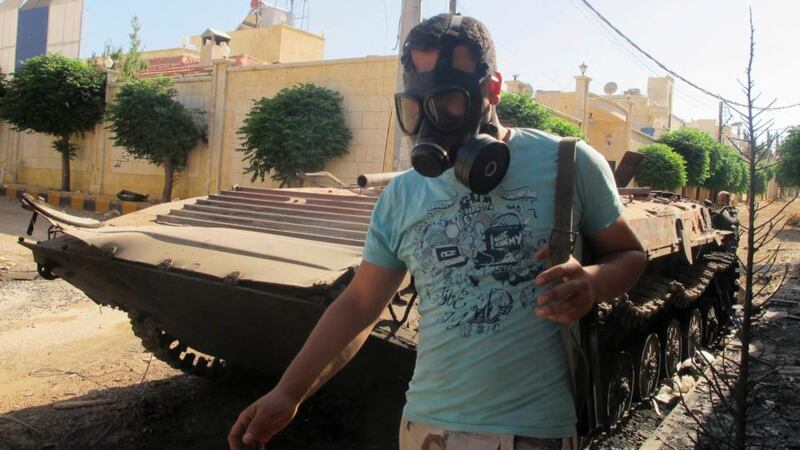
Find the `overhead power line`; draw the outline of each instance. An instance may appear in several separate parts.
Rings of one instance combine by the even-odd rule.
[[[569,0],[572,5],[586,20],[591,25],[624,55],[650,75],[656,77],[662,76],[659,70],[649,61],[640,56],[637,52],[620,39],[614,34],[596,17],[588,12],[575,0]],[[674,84],[674,91],[677,96],[699,108],[708,109],[712,107],[716,108],[716,102],[705,97],[699,97],[681,88],[681,84]]]
[[[730,100],[721,95],[704,88],[684,77],[671,69],[644,50],[631,39],[615,26],[586,0],[581,0],[584,5],[589,9],[603,22],[623,39],[648,59],[664,70],[669,74],[705,94],[715,98],[728,104],[740,107],[748,107],[748,105]],[[771,111],[791,109],[800,106],[800,102],[788,105],[764,107],[754,107],[754,109]]]

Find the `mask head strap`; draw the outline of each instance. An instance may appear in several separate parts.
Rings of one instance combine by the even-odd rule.
[[[452,67],[452,60],[455,47],[458,45],[462,35],[462,22],[463,16],[457,14],[452,16],[451,14],[447,28],[440,38],[441,46],[439,59],[437,63],[438,67]]]

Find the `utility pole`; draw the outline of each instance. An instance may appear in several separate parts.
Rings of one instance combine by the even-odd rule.
[[[457,0],[450,0],[449,5],[449,12],[452,16],[453,15],[457,13]]]
[[[724,106],[722,101],[719,102],[718,121],[718,143],[722,143],[723,141],[723,106]]]
[[[406,38],[411,29],[421,21],[421,0],[402,0],[401,23],[399,39],[399,54],[402,55],[403,47]],[[401,171],[410,167],[410,156],[407,147],[408,139],[404,135],[397,124],[395,130],[392,165],[392,171]],[[397,92],[402,91],[404,87],[403,82],[403,67],[401,62],[398,62]],[[395,124],[397,119],[395,117]]]

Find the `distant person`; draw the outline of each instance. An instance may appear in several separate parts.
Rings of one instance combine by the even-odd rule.
[[[505,128],[498,120],[495,108],[501,95],[502,77],[496,69],[494,46],[487,28],[474,18],[443,14],[425,20],[411,30],[402,48],[405,89],[395,97],[399,127],[415,141],[411,156],[414,168],[393,179],[376,204],[363,251],[363,260],[351,283],[325,313],[275,388],[243,411],[230,431],[229,444],[234,449],[261,447],[292,420],[301,404],[356,353],[409,270],[415,279],[421,316],[415,371],[409,386],[399,437],[400,450],[528,449],[567,449],[577,427],[568,366],[559,324],[569,324],[588,313],[594,304],[623,294],[634,285],[647,263],[641,244],[621,215],[623,209],[610,168],[603,156],[583,142],[576,147],[574,219],[580,232],[577,247],[591,246],[595,263],[584,266],[572,256],[567,263],[547,268],[547,243],[553,226],[557,150],[559,138],[537,130]],[[544,289],[553,280],[564,280],[557,288]],[[242,345],[269,345],[259,341]]]
[[[731,239],[725,240],[732,246],[737,246],[739,241],[739,228],[740,222],[737,208],[733,206],[734,196],[730,192],[724,191],[720,191],[717,198],[718,211],[712,215],[712,226],[716,229],[735,232]]]

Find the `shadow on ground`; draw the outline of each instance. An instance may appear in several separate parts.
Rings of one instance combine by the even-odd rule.
[[[250,380],[222,384],[187,376],[176,377],[124,387],[96,391],[87,396],[77,397],[71,401],[106,399],[115,401],[110,404],[57,411],[51,404],[12,411],[0,417],[0,449],[225,449],[228,430],[242,409],[269,389],[269,384]],[[268,449],[378,449],[397,448],[396,433],[403,401],[401,391],[373,396],[369,401],[344,396],[331,390],[322,390],[303,406],[290,426],[276,437]]]

